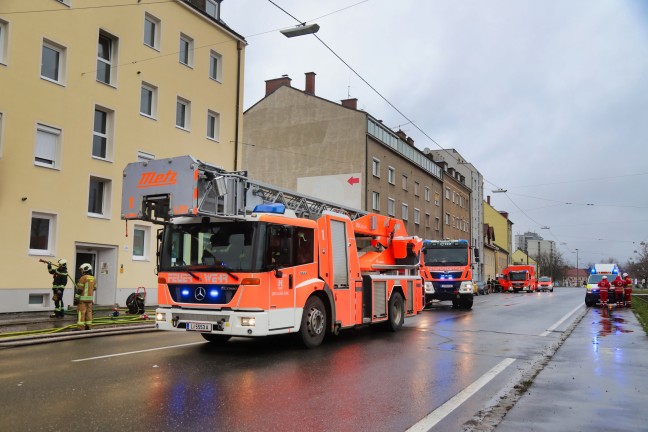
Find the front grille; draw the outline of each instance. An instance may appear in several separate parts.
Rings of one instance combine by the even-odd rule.
[[[174,284],[168,284],[169,290],[171,296],[174,301],[179,303],[200,304],[206,305],[209,304],[228,304],[232,300],[238,289],[238,285],[203,284],[199,285]]]
[[[462,272],[461,271],[457,272],[438,272],[432,271],[431,275],[433,279],[442,279],[440,280],[449,279],[456,279],[461,278],[462,274]]]

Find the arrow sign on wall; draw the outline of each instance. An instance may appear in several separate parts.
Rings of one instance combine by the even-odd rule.
[[[352,176],[347,181],[350,185],[357,184],[360,182],[360,179]]]

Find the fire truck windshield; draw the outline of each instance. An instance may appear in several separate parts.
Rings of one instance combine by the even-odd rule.
[[[168,225],[164,232],[160,248],[160,271],[229,271],[252,272],[259,268],[262,255],[253,245],[258,231],[263,225],[250,222],[219,222],[215,223],[203,223]]]
[[[512,271],[507,275],[509,275],[509,279],[512,281],[525,281],[527,278],[527,272],[525,271]]]
[[[444,247],[426,246],[423,250],[425,265],[433,267],[438,266],[464,266],[468,265],[468,255],[469,251],[468,247]]]

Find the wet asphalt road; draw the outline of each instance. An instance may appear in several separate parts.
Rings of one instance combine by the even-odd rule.
[[[346,331],[313,350],[304,350],[291,338],[233,339],[224,347],[213,347],[196,334],[158,332],[85,339],[9,349],[0,351],[0,403],[5,409],[0,419],[0,430],[71,431],[105,430],[156,431],[178,430],[205,431],[392,431],[421,430],[456,431],[475,424],[474,415],[485,407],[500,404],[512,387],[549,352],[558,349],[565,330],[585,312],[582,289],[556,289],[554,293],[522,294],[494,294],[476,297],[473,311],[454,311],[447,305],[437,306],[407,321],[402,331],[394,334],[371,328]],[[473,393],[464,394],[498,364],[504,367]],[[449,409],[452,398],[463,393],[467,398]],[[80,422],[80,411],[87,420]]]

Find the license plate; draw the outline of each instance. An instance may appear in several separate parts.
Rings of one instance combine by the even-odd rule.
[[[451,284],[441,284],[440,286],[443,288],[453,288],[453,285]]]
[[[189,331],[211,331],[212,329],[212,325],[208,323],[187,323],[186,326],[186,330]]]

